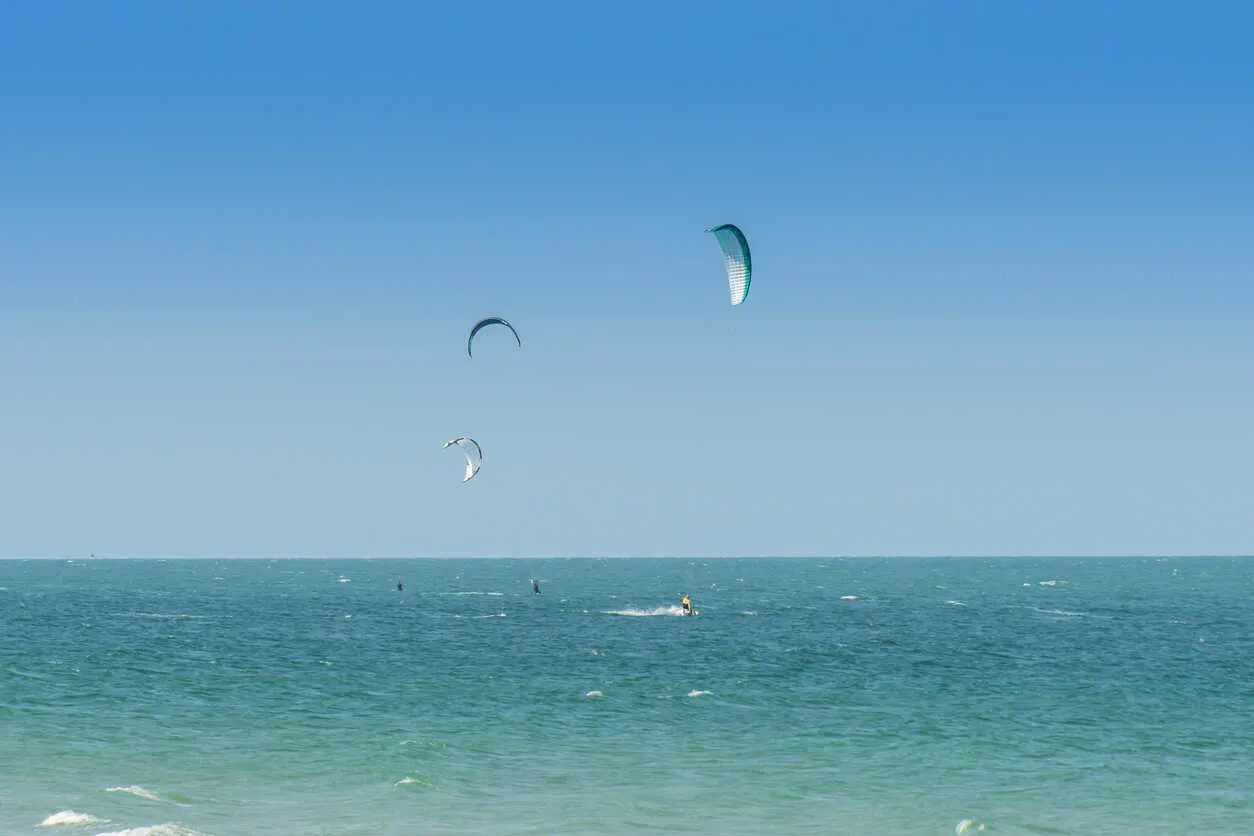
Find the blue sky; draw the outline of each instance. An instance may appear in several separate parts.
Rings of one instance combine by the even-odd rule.
[[[444,556],[1254,553],[1253,237],[1254,203],[1252,12],[1233,2],[1192,9],[1153,3],[512,3],[418,4],[47,2],[0,9],[0,556]],[[717,246],[705,227],[737,222],[754,245],[755,280],[747,303],[731,309]],[[525,345],[487,332],[473,362],[464,353],[465,332],[485,314],[510,318]],[[485,447],[482,475],[463,486],[459,456],[439,445],[467,432]]]

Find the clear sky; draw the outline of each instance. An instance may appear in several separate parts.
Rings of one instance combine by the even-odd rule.
[[[1254,15],[1244,3],[1048,2],[543,3],[47,2],[0,6],[0,556],[454,556],[1254,553],[1254,67],[1249,42]],[[755,278],[746,304],[731,308],[718,246],[704,228],[736,222],[754,246]],[[440,444],[461,433],[476,436],[486,452],[480,477],[463,485],[461,456]],[[510,318],[524,341],[485,331],[468,360],[465,333],[484,315]]]

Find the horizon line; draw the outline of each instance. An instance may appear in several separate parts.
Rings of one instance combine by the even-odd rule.
[[[54,560],[77,561],[110,560],[238,560],[242,561],[313,560],[329,561],[352,560],[380,561],[387,560],[661,560],[784,560],[965,559],[1155,559],[1254,558],[1254,553],[1189,553],[1185,554],[1155,553],[1052,554],[1046,553],[998,554],[812,554],[734,555],[546,555],[509,556],[493,555],[465,556],[450,555],[402,556],[358,555],[352,556],[203,556],[186,555],[142,556],[112,555],[0,556],[0,561],[35,561]]]

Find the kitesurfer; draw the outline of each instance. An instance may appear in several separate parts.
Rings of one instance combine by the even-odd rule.
[[[688,594],[684,594],[682,601],[683,614],[686,616],[692,615],[692,607],[690,598]]]
[[[533,590],[535,595],[540,595],[541,593],[537,580],[533,578],[531,582],[532,582]]]

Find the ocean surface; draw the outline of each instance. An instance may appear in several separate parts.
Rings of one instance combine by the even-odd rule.
[[[1103,834],[1254,833],[1254,559],[937,559],[0,561],[0,834],[479,834],[600,833]],[[690,592],[699,616],[680,618],[678,603]]]

